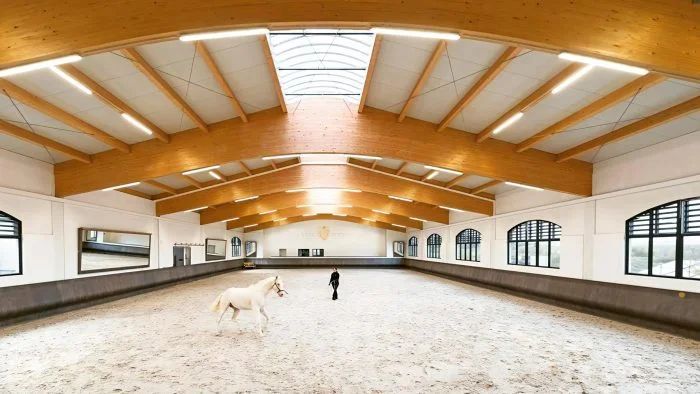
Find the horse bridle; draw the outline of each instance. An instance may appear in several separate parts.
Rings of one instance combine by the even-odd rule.
[[[285,293],[290,294],[285,290],[280,288],[280,287],[276,280],[275,283],[273,285],[274,288],[276,288],[276,291],[279,296],[280,294],[281,293]]]

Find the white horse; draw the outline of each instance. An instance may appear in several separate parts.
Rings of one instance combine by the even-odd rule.
[[[265,327],[268,325],[269,318],[265,310],[265,298],[272,289],[275,289],[279,297],[283,297],[286,292],[281,277],[277,276],[264,279],[245,288],[240,288],[232,287],[226,290],[219,295],[211,306],[211,310],[220,312],[220,316],[217,323],[217,333],[220,332],[220,323],[225,313],[230,306],[233,310],[232,320],[235,320],[242,309],[251,310],[256,318],[258,325],[258,332],[260,336],[263,336],[260,314],[266,318]]]

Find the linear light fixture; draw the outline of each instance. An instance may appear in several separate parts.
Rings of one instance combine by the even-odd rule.
[[[397,224],[393,224],[392,222],[392,226],[400,227],[402,228],[406,228],[406,226]]]
[[[389,215],[389,213],[384,211],[372,209],[372,212],[386,215]]]
[[[273,222],[278,222],[286,220],[288,218],[281,218],[277,219],[274,219]]]
[[[104,191],[110,191],[129,187],[136,186],[140,184],[140,182],[132,182],[134,183],[130,183],[112,187],[101,189]]]
[[[534,190],[538,191],[542,191],[543,190],[542,188],[526,185],[513,182],[505,182],[505,184],[518,187]]]
[[[296,154],[290,154],[286,155],[268,156],[262,157],[262,160],[271,160],[284,159],[297,157],[300,155]]]
[[[312,214],[304,214],[301,216],[306,217],[315,216],[318,214],[314,213]]]
[[[391,199],[393,199],[408,202],[413,202],[413,200],[401,197],[400,197],[389,195],[388,197]]]
[[[289,189],[291,190],[286,190],[286,193],[290,193],[305,192],[309,190],[310,189]]]
[[[581,55],[578,55],[566,52],[563,52],[558,55],[559,58],[576,62],[588,64],[601,67],[630,73],[640,75],[645,75],[649,73],[649,70],[642,68],[604,60]]]
[[[575,73],[567,78],[556,86],[551,90],[551,94],[557,94],[592,70],[596,66],[592,65],[587,65],[587,66],[579,70]]]
[[[341,191],[346,192],[357,193],[361,193],[362,191],[358,189],[338,189]]]
[[[151,130],[146,126],[127,113],[122,113],[121,116],[125,120],[130,123],[137,128],[150,135],[152,134],[152,130]]]
[[[422,219],[413,217],[409,217],[410,219],[423,222],[427,222],[427,220]]]
[[[243,226],[243,228],[248,228],[253,227],[259,225],[257,224],[251,224],[249,225]]]
[[[208,174],[218,180],[222,180],[221,176],[219,176],[216,172],[212,171],[209,171]]]
[[[345,214],[334,213],[331,215],[341,217],[345,217],[349,215]]]
[[[236,37],[241,37],[267,34],[270,30],[266,28],[252,28],[250,29],[239,29],[223,31],[199,33],[181,35],[179,39],[184,42],[216,39]]]
[[[54,66],[51,66],[50,69],[52,71],[67,82],[81,91],[86,94],[92,95],[92,91],[90,89],[62,70]]]
[[[434,170],[436,171],[448,173],[456,175],[462,175],[463,173],[459,171],[452,170],[439,167],[432,166],[428,165],[424,165],[424,168]]]
[[[497,127],[494,129],[493,134],[496,134],[500,132],[506,128],[510,126],[521,118],[523,117],[524,113],[522,112],[518,112],[506,120]]]
[[[377,222],[375,221],[377,220],[368,218],[364,218],[362,219],[368,221],[373,222]]]
[[[208,208],[208,206],[202,206],[204,207],[200,207],[184,211],[185,212],[193,212],[201,210]]]
[[[256,199],[260,196],[250,196],[252,197],[248,197],[235,200],[233,201],[237,203],[238,202],[246,201]]]
[[[220,165],[216,165],[208,167],[192,170],[186,171],[181,174],[183,175],[189,175],[202,172],[209,171],[211,170],[220,168]]]
[[[458,40],[461,38],[460,35],[453,33],[430,31],[423,30],[401,29],[391,28],[375,27],[370,30],[376,34],[389,35],[404,36],[422,38],[427,38],[449,40]]]
[[[366,155],[350,154],[346,154],[347,157],[356,158],[356,159],[373,160],[381,160],[384,158],[377,156]]]
[[[451,211],[460,212],[465,212],[465,211],[460,209],[444,206],[438,206],[441,208],[446,209]]]
[[[272,213],[277,212],[277,209],[273,209],[275,210],[264,211],[266,212],[260,212],[259,215],[263,215]]]
[[[224,222],[233,221],[235,221],[241,219],[238,217],[233,218],[224,220]]]
[[[426,180],[428,180],[432,179],[439,174],[439,171],[435,170],[433,170],[426,178]]]
[[[82,59],[82,57],[78,55],[72,55],[38,62],[0,70],[0,77],[6,77],[23,73],[28,72],[59,65],[76,62]]]
[[[331,207],[348,208],[352,208],[352,205],[338,204],[306,204],[302,205],[297,205],[296,208],[301,208],[320,207]]]

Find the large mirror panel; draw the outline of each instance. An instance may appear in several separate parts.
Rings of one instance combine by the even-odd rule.
[[[150,255],[151,234],[84,228],[79,228],[78,274],[149,267]]]
[[[205,261],[224,260],[226,257],[226,240],[222,239],[213,239],[207,238],[205,242]]]

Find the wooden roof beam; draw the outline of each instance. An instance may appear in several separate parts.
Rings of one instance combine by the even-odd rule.
[[[445,187],[450,188],[454,187],[456,185],[468,177],[472,175],[473,174],[466,173],[461,175],[460,175],[449,181],[445,184]]]
[[[700,109],[700,95],[696,97],[666,109],[648,117],[635,122],[604,135],[569,149],[557,155],[556,162],[560,163],[571,159],[577,155],[607,144],[615,142],[640,133],[696,111]]]
[[[491,81],[497,77],[511,59],[515,57],[521,48],[510,46],[500,56],[471,88],[457,104],[443,119],[439,124],[436,131],[441,131],[447,128],[452,122],[478,95]]]
[[[472,189],[472,193],[477,194],[475,193],[480,193],[490,188],[498,185],[504,182],[497,180],[493,180],[478,186]]]
[[[406,232],[406,228],[394,226],[390,224],[381,222],[373,222],[365,220],[361,218],[349,216],[341,217],[325,214],[318,214],[313,216],[300,216],[289,218],[283,221],[275,222],[269,222],[244,229],[244,233],[258,231],[274,227],[277,227],[293,223],[316,220],[334,220],[354,223],[400,232]]]
[[[440,40],[437,45],[428,61],[418,79],[415,85],[398,116],[398,121],[401,122],[406,116],[417,96],[419,96],[423,87],[430,77],[435,67],[445,51],[447,43],[447,40]]]
[[[165,80],[145,59],[135,48],[124,48],[122,52],[152,83],[178,108],[184,112],[186,116],[190,118],[198,128],[206,132],[210,131],[208,126],[190,106],[185,101]]]
[[[665,80],[662,75],[654,73],[650,73],[640,77],[590,104],[532,136],[516,146],[516,152],[523,152],[531,148],[536,144],[567,129],[569,127],[596,115],[622,102],[632,96]]]
[[[83,163],[90,163],[91,161],[90,155],[87,154],[48,138],[42,136],[0,119],[0,133],[9,135],[29,143],[45,147],[66,155]]]
[[[244,123],[248,123],[248,118],[239,101],[218,67],[215,61],[203,41],[196,41],[195,46],[197,51],[201,56],[219,86],[227,97],[233,109],[240,117]]]
[[[129,115],[146,127],[151,131],[154,137],[163,142],[169,143],[171,137],[156,125],[136,111],[123,101],[86,75],[76,67],[69,64],[58,67],[63,71],[68,74],[91,90],[96,97],[109,106],[113,108],[122,115],[124,113]]]
[[[160,182],[153,180],[143,180],[142,183],[159,189],[164,191],[169,194],[173,195],[177,194],[177,189],[174,188],[166,185]]]
[[[130,149],[129,145],[92,125],[21,88],[4,79],[0,78],[0,90],[4,90],[9,97],[16,99],[42,113],[82,132],[90,135],[94,138],[125,153],[129,153]]]
[[[272,54],[270,45],[266,35],[262,35],[260,38],[261,44],[265,55],[267,67],[273,82],[280,106],[283,113],[287,113],[287,108],[284,95],[279,78]]]
[[[198,189],[203,189],[201,188],[205,187],[202,183],[189,176],[181,174],[178,174],[179,177],[190,184]]]
[[[586,67],[587,65],[580,63],[572,63],[552,78],[543,84],[533,92],[493,122],[478,134],[476,138],[476,142],[482,142],[491,136],[498,127],[512,117],[520,112],[524,112],[538,103],[543,99],[551,94],[552,90],[561,83],[574,74]]]
[[[375,39],[372,52],[370,58],[368,65],[366,76],[363,88],[358,107],[358,113],[362,113],[364,109],[366,100],[368,96],[371,83],[376,66],[379,51],[380,51],[383,35],[375,35]]]

